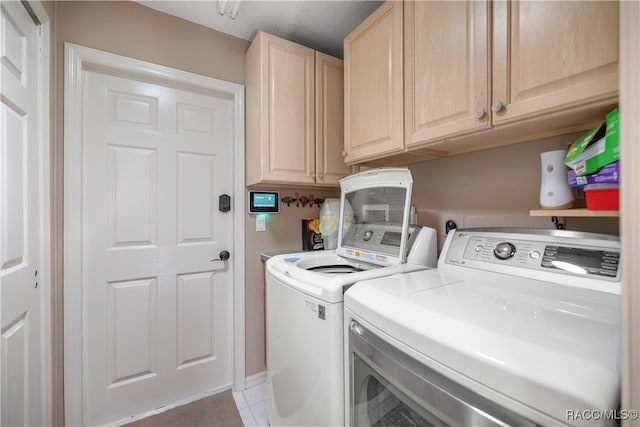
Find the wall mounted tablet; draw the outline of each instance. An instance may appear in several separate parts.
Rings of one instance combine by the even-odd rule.
[[[270,213],[279,213],[279,192],[273,191],[249,191],[249,214]]]

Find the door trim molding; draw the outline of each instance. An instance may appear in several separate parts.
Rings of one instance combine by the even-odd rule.
[[[40,313],[41,347],[39,351],[43,356],[41,361],[42,377],[42,394],[41,409],[43,425],[51,425],[53,414],[53,399],[55,395],[52,388],[54,385],[52,343],[53,336],[52,319],[53,314],[52,299],[52,276],[51,250],[52,234],[51,221],[52,217],[51,200],[51,178],[50,174],[51,144],[50,109],[51,68],[50,57],[51,35],[51,20],[44,6],[41,1],[29,1],[28,3],[34,15],[40,22],[38,40],[39,57],[38,70],[38,139],[39,175],[38,179],[40,212],[39,222],[40,232],[40,264],[39,281],[41,285],[42,295]]]
[[[53,362],[56,356],[53,355],[53,313],[55,309],[52,305],[53,296],[52,281],[52,232],[51,223],[52,217],[51,194],[51,167],[50,87],[51,72],[50,55],[50,19],[42,3],[38,2],[30,2],[31,8],[40,22],[39,45],[40,53],[39,76],[39,102],[40,162],[39,166],[40,209],[41,245],[40,266],[42,274],[43,293],[41,326],[43,347],[41,351],[44,356],[42,370],[43,377],[42,414],[42,421],[44,425],[53,425],[54,404],[53,399],[55,395],[53,391],[57,381],[53,374]]]
[[[90,68],[107,68],[157,81],[170,82],[181,87],[215,92],[234,101],[234,162],[233,185],[235,196],[233,200],[234,221],[233,238],[235,255],[231,275],[233,287],[233,312],[232,376],[234,389],[241,390],[245,389],[245,325],[244,300],[245,296],[244,221],[245,204],[244,189],[244,86],[229,82],[69,43],[65,43],[64,134],[64,326],[65,423],[69,425],[85,425],[83,368],[84,364],[82,349],[84,340],[82,307],[84,300],[82,284],[87,278],[83,266],[82,251],[83,245],[82,154],[82,106],[83,70]]]
[[[620,147],[624,155],[620,160],[625,173],[621,174],[620,199],[621,206],[620,235],[622,246],[622,258],[625,262],[622,274],[623,293],[622,304],[622,390],[621,395],[623,411],[640,409],[640,314],[637,308],[640,301],[640,266],[634,261],[640,258],[640,231],[637,220],[640,210],[640,197],[637,192],[640,181],[640,172],[637,167],[640,157],[640,148],[637,141],[640,136],[640,127],[638,120],[640,113],[640,84],[637,77],[640,70],[640,31],[638,30],[640,22],[640,7],[638,2],[620,2],[620,60],[619,64],[620,80],[620,116],[621,130]],[[628,427],[637,425],[637,420],[624,419],[621,426]]]

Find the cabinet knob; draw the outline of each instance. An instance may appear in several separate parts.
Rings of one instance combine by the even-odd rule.
[[[311,177],[314,178],[316,178],[316,173],[311,173]]]
[[[491,109],[492,111],[497,113],[497,112],[501,111],[504,107],[503,103],[501,101],[497,101],[492,104]]]
[[[475,111],[474,115],[476,119],[480,119],[485,116],[486,112],[484,108],[479,108]]]
[[[346,151],[342,151],[342,153],[341,153],[343,157],[346,157],[347,153]]]

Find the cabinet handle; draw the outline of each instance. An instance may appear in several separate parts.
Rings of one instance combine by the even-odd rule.
[[[346,151],[342,151],[342,153],[341,153],[343,157],[346,157],[347,153]]]
[[[497,101],[492,104],[491,109],[492,111],[497,113],[497,112],[501,111],[504,107],[503,103],[501,101]]]
[[[476,119],[480,119],[485,116],[486,113],[484,108],[480,108],[475,111],[474,115]]]

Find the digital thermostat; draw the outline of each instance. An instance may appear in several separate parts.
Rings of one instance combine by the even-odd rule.
[[[270,213],[279,213],[279,192],[273,191],[249,191],[249,214]]]

